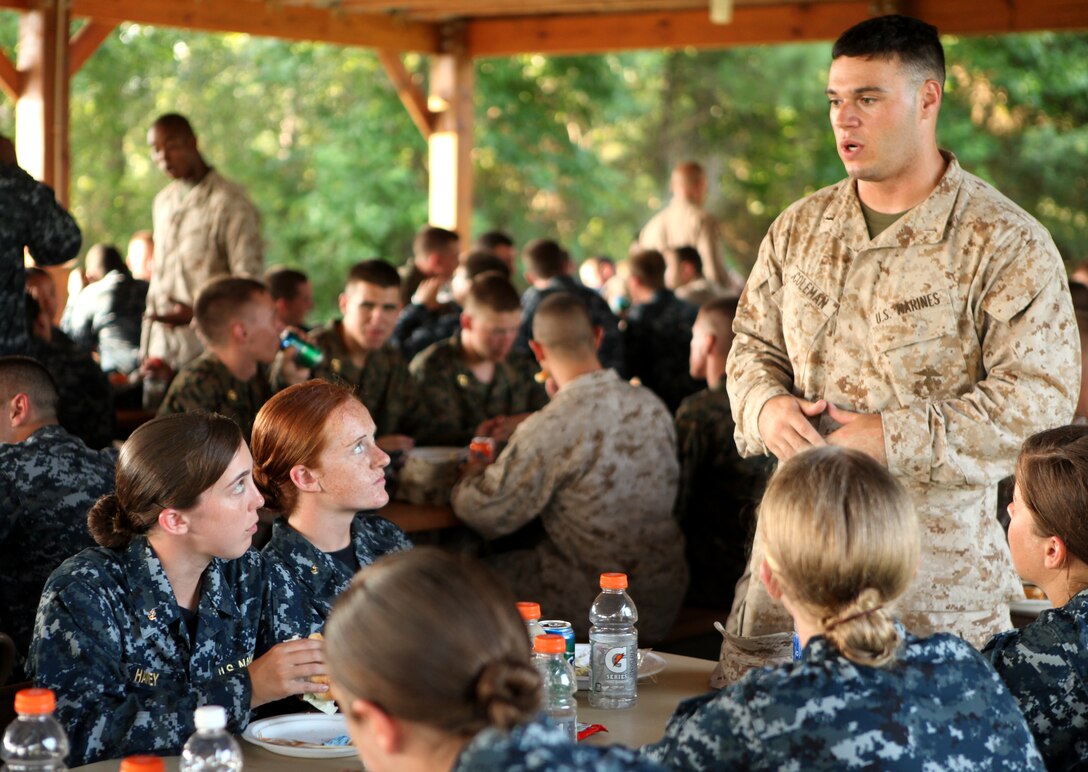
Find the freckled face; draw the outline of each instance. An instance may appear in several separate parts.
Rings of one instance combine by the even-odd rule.
[[[385,505],[390,498],[385,488],[384,469],[391,459],[375,444],[375,425],[367,409],[358,400],[350,399],[332,412],[325,424],[326,444],[313,471],[320,484],[325,508],[332,512],[354,513],[358,511],[376,509]]]

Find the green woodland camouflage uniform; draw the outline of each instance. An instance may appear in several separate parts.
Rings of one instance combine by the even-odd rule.
[[[723,690],[684,701],[669,722],[663,740],[645,747],[642,753],[673,770],[743,769],[748,770],[841,770],[846,769],[987,771],[1045,769],[1017,705],[999,678],[974,649],[954,636],[942,634],[922,640],[907,634],[894,662],[882,668],[856,665],[840,655],[822,636],[812,638],[802,652],[800,660],[780,667],[753,670]]]
[[[262,552],[270,568],[273,599],[289,598],[293,601],[282,608],[288,616],[282,616],[275,609],[277,629],[291,630],[291,636],[306,637],[323,629],[335,600],[348,586],[354,574],[343,562],[317,548],[295,530],[282,517],[273,522],[272,537]],[[356,570],[368,565],[383,555],[412,548],[412,544],[400,528],[388,520],[366,512],[359,512],[351,524],[351,543],[357,563]]]
[[[764,457],[743,460],[738,453],[733,437],[735,428],[724,383],[716,389],[706,389],[686,398],[680,405],[675,421],[680,468],[680,480],[675,512],[685,536],[687,561],[692,574],[685,605],[707,608],[730,609],[736,582],[744,572],[755,526],[756,512],[771,466]]]
[[[353,363],[342,338],[342,322],[337,321],[311,333],[314,342],[323,351],[324,359],[313,371],[313,377],[352,387],[370,413],[376,425],[376,438],[391,434],[404,434],[415,437],[425,424],[417,386],[411,378],[406,364],[400,353],[387,344],[381,348],[369,352],[361,369]]]
[[[24,248],[29,248],[30,254],[39,265],[58,265],[78,255],[82,240],[80,229],[74,220],[57,202],[52,189],[38,182],[16,165],[0,163],[0,276],[0,355],[25,354],[28,337],[26,322],[24,293],[25,285]]]
[[[49,579],[39,608],[28,668],[36,685],[54,690],[57,698],[56,716],[67,732],[71,748],[69,763],[73,766],[136,754],[177,755],[193,728],[193,712],[199,705],[214,704],[225,707],[231,733],[241,732],[249,721],[252,690],[247,666],[275,643],[288,639],[287,631],[272,628],[268,568],[259,553],[252,549],[236,560],[213,559],[202,575],[195,640],[190,637],[167,576],[146,537],[139,536],[123,549],[93,548],[67,560]]]
[[[1086,660],[1088,649],[1088,589],[1076,595],[1062,607],[1043,611],[1035,622],[1022,629],[1004,632],[994,637],[983,650],[1016,699],[1049,769],[1054,770],[1081,769],[1088,761],[1088,670]]]
[[[88,352],[82,350],[59,329],[53,328],[51,341],[47,341],[32,335],[27,344],[26,353],[41,363],[51,375],[56,385],[59,398],[57,410],[59,423],[67,430],[81,439],[91,448],[102,448],[110,446],[113,440],[115,419],[113,393],[107,377]]]
[[[494,727],[484,729],[471,739],[461,752],[453,768],[453,772],[494,772],[499,769],[508,772],[664,772],[663,768],[651,761],[641,758],[637,752],[620,746],[605,747],[582,745],[571,742],[562,730],[541,719],[516,727],[508,734]]]
[[[494,377],[490,384],[481,383],[465,364],[459,332],[449,339],[435,344],[420,353],[411,363],[410,370],[419,388],[424,411],[430,423],[416,438],[419,445],[467,446],[480,423],[492,417],[536,411],[549,402],[543,385],[536,382],[533,376],[538,369],[522,355],[512,352],[504,362],[496,363]]]
[[[4,557],[4,567],[0,574],[0,629],[13,637],[21,663],[29,649],[37,605],[47,578],[65,559],[95,544],[86,525],[87,511],[99,497],[113,491],[117,450],[92,450],[58,425],[48,425],[39,429],[22,442],[0,445],[0,552]]]
[[[1032,218],[980,179],[963,171],[953,156],[947,153],[948,169],[930,196],[871,241],[851,180],[823,189],[790,207],[771,226],[742,297],[734,326],[736,337],[728,362],[728,391],[737,426],[736,441],[742,456],[767,453],[758,429],[759,410],[773,396],[791,394],[810,400],[824,399],[850,411],[881,414],[889,469],[911,494],[922,525],[923,553],[917,580],[897,606],[899,616],[920,634],[951,630],[979,648],[991,635],[1009,627],[1008,601],[1022,595],[1002,531],[994,515],[997,482],[1010,472],[1023,439],[1036,432],[1070,421],[1079,383],[1078,335],[1062,261],[1047,232]],[[788,615],[774,609],[760,582],[751,582],[744,611],[730,622],[744,636],[792,630]],[[816,428],[825,435],[837,428],[825,412]],[[758,536],[751,565],[759,561]]]
[[[656,292],[650,302],[633,306],[628,314],[624,335],[625,377],[636,377],[663,400],[671,413],[675,413],[681,401],[698,390],[699,386],[689,375],[689,356],[692,327],[698,314],[698,308],[680,300],[669,290],[661,289]]]
[[[639,632],[644,640],[657,641],[669,631],[682,601],[687,579],[683,537],[673,515],[678,473],[673,423],[663,404],[647,389],[627,384],[613,370],[601,370],[580,376],[560,389],[550,404],[521,423],[498,458],[483,473],[463,479],[454,489],[451,500],[456,515],[488,540],[508,535],[538,518],[547,537],[531,550],[516,550],[492,556],[491,565],[506,578],[517,595],[538,601],[547,617],[569,620],[583,640],[588,631],[588,611],[599,590],[599,574],[609,570],[629,573],[629,591],[639,611]]]
[[[259,365],[255,376],[247,381],[238,380],[212,351],[208,351],[184,367],[173,380],[158,411],[158,415],[199,411],[218,413],[231,419],[241,428],[247,442],[250,440],[254,421],[259,410],[272,395],[273,391],[265,366]]]
[[[174,180],[156,195],[153,207],[155,263],[147,294],[148,314],[165,314],[178,302],[193,307],[198,290],[213,277],[225,275],[261,278],[264,262],[259,213],[242,188],[213,169],[196,185],[184,180]],[[176,371],[201,353],[203,346],[193,329],[187,325],[170,326],[145,319],[140,344],[148,357],[160,357]]]

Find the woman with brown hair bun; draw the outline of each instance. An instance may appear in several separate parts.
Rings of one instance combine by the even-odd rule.
[[[919,640],[893,618],[891,606],[914,580],[920,555],[920,527],[907,493],[883,466],[861,452],[828,446],[802,452],[782,465],[769,484],[758,514],[765,555],[759,574],[769,593],[793,617],[801,652],[793,664],[753,671],[721,691],[683,702],[669,723],[664,740],[644,749],[645,754],[673,770],[802,768],[807,769],[1042,769],[1041,758],[1011,695],[980,655],[964,641],[946,633]]]
[[[1008,539],[1014,565],[1021,577],[1041,587],[1054,608],[1045,611],[1029,626],[996,635],[983,650],[1017,700],[1050,770],[1083,768],[1088,760],[1088,595],[1088,426],[1079,425],[1057,428],[1034,435],[1024,443],[1016,467],[1013,499],[1008,508],[1010,519]]]
[[[88,526],[99,545],[65,561],[47,581],[38,613],[28,666],[34,682],[57,693],[57,715],[67,731],[73,766],[135,754],[176,755],[193,728],[193,710],[206,703],[224,706],[233,733],[246,727],[253,708],[298,693],[327,691],[305,679],[324,671],[323,644],[307,640],[276,644],[287,636],[275,628],[270,612],[268,573],[260,554],[250,548],[262,499],[251,479],[252,460],[237,425],[220,415],[178,414],[158,418],[138,428],[120,449],[116,475],[116,493],[101,497],[88,514]]]
[[[264,495],[267,507],[283,515],[274,522],[272,536],[263,553],[271,568],[274,597],[295,597],[302,609],[290,605],[277,614],[277,622],[301,638],[322,630],[335,599],[348,585],[355,572],[385,553],[408,549],[413,545],[398,526],[372,512],[388,502],[384,470],[390,459],[375,443],[375,424],[365,406],[349,389],[320,380],[311,380],[280,391],[261,408],[255,420],[252,437],[255,481]]]
[[[516,610],[514,597],[498,577],[480,561],[428,547],[383,557],[361,572],[337,602],[326,631],[326,649],[333,694],[347,719],[348,731],[367,770],[485,772],[496,770],[609,770],[660,770],[628,749],[578,746],[569,742],[561,728],[536,720],[542,695],[540,677],[530,662],[524,624]]]

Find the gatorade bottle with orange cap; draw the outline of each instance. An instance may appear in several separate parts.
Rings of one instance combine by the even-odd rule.
[[[546,632],[540,623],[541,612],[540,605],[534,602],[518,602],[516,605],[521,616],[526,625],[530,646],[530,650],[533,650],[533,645],[536,637],[545,634]]]
[[[533,648],[533,663],[541,676],[543,684],[543,710],[553,723],[561,727],[572,742],[577,742],[577,706],[574,695],[578,687],[574,671],[566,658],[566,639],[560,634],[546,634],[535,637]]]
[[[9,772],[63,772],[67,769],[65,760],[69,752],[68,740],[63,729],[53,716],[55,708],[55,697],[53,691],[46,689],[25,689],[17,692],[15,699],[16,719],[9,725],[4,733],[2,750],[0,754]]]
[[[162,758],[150,755],[134,755],[123,758],[120,764],[120,772],[165,772],[165,765]]]
[[[592,605],[589,616],[590,669],[589,702],[592,707],[614,709],[633,707],[637,701],[637,670],[638,638],[635,626],[638,617],[635,605],[626,592],[627,576],[623,573],[602,573],[600,577],[601,592]]]

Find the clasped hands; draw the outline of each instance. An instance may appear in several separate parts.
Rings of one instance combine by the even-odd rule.
[[[758,430],[768,450],[783,462],[807,448],[831,445],[856,449],[869,455],[882,464],[887,464],[884,442],[882,419],[879,413],[858,413],[839,408],[822,399],[810,401],[788,395],[779,395],[767,401],[760,412],[758,420]],[[841,427],[826,436],[821,436],[809,420],[825,413]]]

